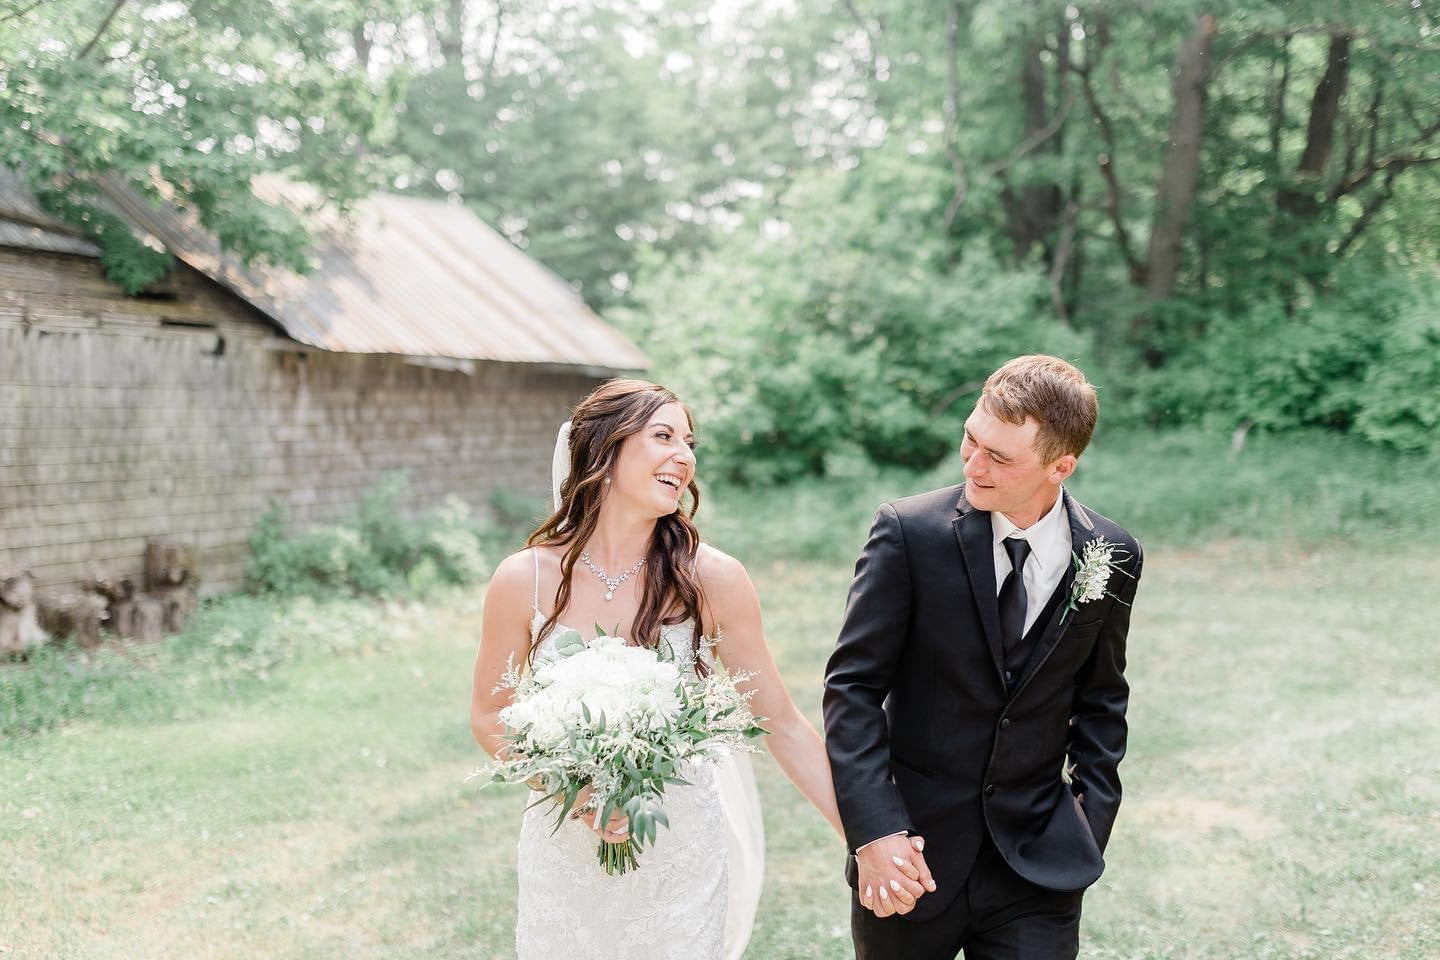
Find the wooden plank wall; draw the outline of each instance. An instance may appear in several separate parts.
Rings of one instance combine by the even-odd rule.
[[[496,487],[546,493],[554,430],[597,380],[576,374],[539,372],[519,365],[476,362],[473,374],[416,365],[398,357],[310,351],[280,335],[263,315],[182,265],[167,284],[169,299],[130,299],[104,281],[94,260],[0,248],[0,569],[29,568],[43,587],[81,581],[93,560],[117,576],[139,576],[145,536],[170,536],[194,544],[204,594],[240,586],[250,527],[272,497],[281,500],[300,523],[334,519],[389,470],[408,469],[415,506],[433,505],[454,492],[482,512]]]

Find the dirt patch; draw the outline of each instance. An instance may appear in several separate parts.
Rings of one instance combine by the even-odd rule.
[[[1280,832],[1282,825],[1276,820],[1253,809],[1221,800],[1208,798],[1183,797],[1174,799],[1150,801],[1131,813],[1145,824],[1140,829],[1154,831],[1168,840],[1195,841],[1205,837],[1215,831],[1233,831],[1249,842],[1265,840]]]

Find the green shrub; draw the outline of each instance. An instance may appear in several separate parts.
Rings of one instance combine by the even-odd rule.
[[[1377,360],[1369,368],[1358,392],[1355,427],[1364,437],[1400,450],[1417,451],[1440,449],[1440,291],[1430,288],[1403,305],[1380,344]]]
[[[1175,326],[1189,328],[1188,342],[1176,344],[1171,361],[1157,369],[1106,373],[1116,385],[1118,419],[1168,426],[1200,425],[1222,432],[1244,425],[1269,432],[1319,427],[1358,436],[1394,450],[1420,451],[1437,449],[1440,442],[1440,301],[1433,282],[1404,276],[1350,274],[1340,288],[1317,301],[1289,308],[1277,299],[1260,299],[1242,313],[1205,317],[1194,304],[1175,303],[1166,307]]]
[[[827,473],[833,455],[859,449],[877,464],[927,470],[946,456],[988,373],[1019,353],[1046,352],[1084,361],[1089,339],[1052,319],[1045,277],[1033,270],[1005,266],[980,241],[957,250],[935,231],[933,198],[949,191],[943,172],[915,164],[896,146],[866,156],[866,179],[823,173],[804,177],[772,205],[757,207],[748,223],[695,261],[672,260],[646,274],[636,306],[613,314],[650,354],[657,377],[695,408],[705,460],[725,479],[761,485]]]
[[[283,508],[275,502],[257,521],[249,539],[252,555],[246,570],[247,590],[261,594],[331,596],[336,594],[390,596],[425,592],[439,585],[473,583],[485,578],[489,569],[481,548],[483,532],[462,500],[451,495],[440,507],[418,515],[408,515],[403,506],[409,484],[403,472],[388,475],[362,497],[353,516],[340,523],[314,526],[292,533],[288,529]]]

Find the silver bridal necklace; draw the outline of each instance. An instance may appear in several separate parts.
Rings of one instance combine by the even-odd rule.
[[[604,596],[605,601],[612,601],[617,588],[641,568],[647,560],[643,557],[628,570],[617,577],[609,577],[604,570],[596,566],[591,560],[587,551],[582,551],[580,559],[595,575],[605,582],[608,589]]]

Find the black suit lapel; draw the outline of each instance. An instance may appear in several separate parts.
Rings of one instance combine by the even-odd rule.
[[[988,512],[976,510],[963,497],[956,508],[960,515],[952,523],[967,568],[969,583],[975,599],[981,625],[996,668],[996,675],[1003,685],[1004,660],[1000,628],[994,560],[993,531]]]
[[[1074,556],[1081,555],[1086,544],[1099,536],[1089,515],[1070,495],[1067,490],[1063,494],[1071,531],[1072,547],[1072,559],[1057,588],[1060,598],[1035,645],[1020,683],[1016,689],[1016,694],[1023,690],[1032,676],[1041,669],[1071,621],[1075,612],[1069,600],[1076,574]]]

